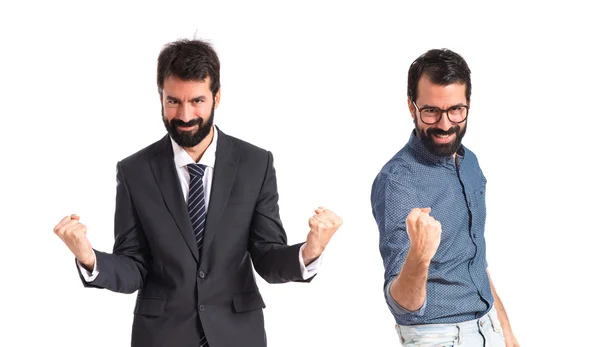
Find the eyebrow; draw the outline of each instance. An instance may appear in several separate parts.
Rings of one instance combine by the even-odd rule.
[[[433,106],[426,104],[420,107],[421,109],[428,108],[436,108],[441,109],[441,108],[437,106]],[[455,104],[448,107],[449,108],[460,106],[467,106],[463,103],[457,103],[459,104]]]
[[[195,101],[205,101],[206,99],[206,97],[204,96],[200,96],[193,98],[190,100]],[[181,100],[175,97],[171,96],[167,96],[166,99],[169,100],[175,101],[177,102],[181,102]]]

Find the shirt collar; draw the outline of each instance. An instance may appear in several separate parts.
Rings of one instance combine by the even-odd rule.
[[[214,169],[215,164],[218,134],[217,128],[213,126],[213,138],[211,142],[203,154],[198,163]],[[172,146],[174,155],[174,161],[177,168],[183,167],[189,164],[195,163],[188,153],[186,152],[184,148],[180,146],[170,137],[171,142]]]
[[[418,156],[430,163],[443,166],[448,165],[453,165],[454,158],[452,155],[445,157],[438,156],[433,153],[425,146],[421,140],[416,134],[416,129],[412,130],[409,140],[409,146],[416,152]],[[463,159],[465,151],[463,146],[461,143],[457,151],[458,160],[460,161]]]

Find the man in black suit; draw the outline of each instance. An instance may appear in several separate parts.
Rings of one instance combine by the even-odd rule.
[[[117,188],[114,236],[115,240],[112,254],[93,249],[86,236],[87,228],[76,215],[65,216],[53,230],[72,251],[84,286],[124,293],[138,292],[134,313],[131,345],[135,347],[169,346],[260,347],[267,345],[262,310],[265,306],[253,274],[253,265],[259,275],[269,283],[296,282],[310,282],[314,276],[322,253],[333,235],[343,222],[333,211],[318,207],[309,221],[310,230],[306,242],[289,246],[279,215],[276,177],[272,153],[226,134],[213,124],[214,112],[220,100],[219,59],[210,45],[198,40],[179,40],[165,46],[158,57],[157,79],[164,123],[168,133],[165,137],[117,163]]]

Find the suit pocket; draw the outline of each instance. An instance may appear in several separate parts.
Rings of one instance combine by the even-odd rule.
[[[134,314],[144,315],[149,316],[160,316],[164,311],[166,300],[165,298],[147,297],[137,297],[136,304],[134,310]]]
[[[258,290],[242,293],[234,294],[232,298],[234,311],[237,313],[245,312],[257,309],[266,307],[261,295]]]

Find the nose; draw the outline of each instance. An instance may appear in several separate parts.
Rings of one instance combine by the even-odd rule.
[[[453,125],[454,124],[450,122],[449,117],[447,111],[445,111],[441,114],[441,118],[440,121],[436,124],[438,128],[439,128],[445,131],[449,130]]]
[[[193,119],[193,111],[187,103],[181,103],[178,109],[178,115],[177,113],[178,118],[184,122],[187,122]]]

